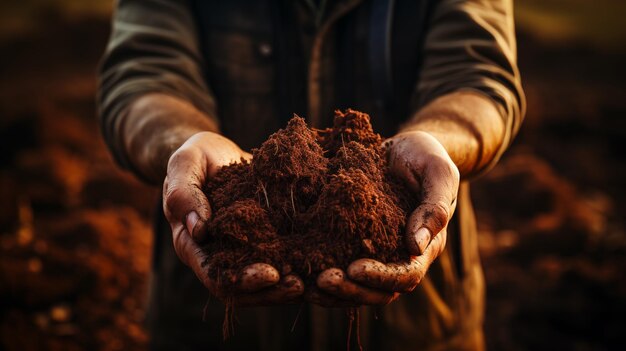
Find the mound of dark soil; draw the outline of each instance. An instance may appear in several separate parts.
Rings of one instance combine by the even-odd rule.
[[[207,262],[208,274],[227,287],[238,270],[249,264],[258,262],[271,264],[283,273],[294,272],[304,279],[306,284],[314,284],[315,277],[323,270],[334,267],[345,269],[351,262],[360,258],[372,258],[385,262],[398,262],[407,260],[409,256],[402,239],[407,213],[418,202],[416,197],[406,196],[412,193],[389,173],[381,137],[373,131],[368,114],[348,109],[344,112],[336,111],[333,127],[325,130],[310,130],[302,118],[295,116],[285,128],[275,133],[258,149],[253,150],[253,161],[224,166],[207,185],[206,192],[215,213],[209,226],[210,238],[204,249],[209,253]]]

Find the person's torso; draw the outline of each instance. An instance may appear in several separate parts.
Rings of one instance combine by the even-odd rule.
[[[411,100],[419,72],[421,41],[425,26],[428,2],[409,0],[391,2],[394,6],[388,7],[389,1],[328,1],[320,18],[316,18],[320,10],[307,7],[306,1],[232,1],[196,1],[192,3],[197,17],[197,25],[203,54],[206,79],[216,98],[222,131],[245,148],[256,147],[273,132],[286,125],[287,120],[295,113],[305,118],[316,127],[324,127],[331,124],[334,109],[353,108],[370,114],[375,131],[389,137],[411,113]],[[313,79],[320,85],[317,97],[311,97],[311,90],[315,90]],[[318,117],[310,115],[312,104],[319,109]],[[322,45],[314,45],[317,39]]]
[[[245,149],[257,147],[272,133],[285,126],[294,112],[306,118],[313,126],[322,128],[331,124],[334,109],[354,108],[370,114],[374,130],[388,137],[414,112],[412,104],[420,66],[421,38],[426,26],[424,1],[394,1],[392,7],[385,7],[390,1],[340,1],[326,10],[325,16],[316,23],[316,12],[307,8],[304,1],[212,1],[192,0],[203,53],[206,80],[216,99],[222,132]],[[371,308],[362,309],[362,327],[364,343],[378,349],[377,345],[390,349],[437,348],[443,345],[464,345],[463,338],[481,330],[483,306],[483,285],[476,243],[476,230],[470,201],[468,183],[463,183],[456,214],[450,226],[447,249],[431,268],[427,277],[414,292],[385,307],[380,314]],[[346,335],[340,325],[346,322],[345,312],[312,307],[310,313],[311,349],[327,349]],[[276,334],[287,339],[288,331],[282,323],[267,323],[263,325],[276,329]],[[385,37],[376,31],[391,26]],[[341,6],[355,6],[342,14]],[[317,111],[317,119],[310,116],[312,111]]]

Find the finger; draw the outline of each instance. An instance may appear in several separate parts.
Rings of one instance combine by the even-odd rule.
[[[347,271],[348,277],[358,283],[371,288],[392,292],[410,292],[417,286],[426,274],[431,264],[443,251],[445,247],[448,232],[444,229],[439,235],[435,237],[422,255],[418,256],[412,256],[408,263],[391,263],[387,264],[371,259],[361,259],[354,262],[349,266]]]
[[[317,278],[317,285],[321,290],[345,300],[365,305],[385,305],[392,301],[396,298],[396,294],[375,290],[367,287],[361,286],[348,279],[343,271],[335,268],[324,270]]]
[[[280,279],[280,274],[275,268],[268,264],[262,263],[256,263],[244,267],[240,276],[240,280],[238,286],[238,291],[247,293],[254,292],[278,283]]]
[[[190,267],[197,277],[210,292],[217,295],[217,287],[214,281],[209,278],[208,269],[203,263],[207,260],[207,256],[198,245],[191,237],[184,226],[179,226],[179,230],[173,232],[173,243],[174,249],[177,255],[184,264]]]
[[[181,226],[179,231],[173,233],[173,244],[176,253],[183,263],[190,267],[197,277],[210,292],[218,297],[223,298],[225,293],[222,287],[225,282],[219,284],[210,278],[208,274],[209,269],[206,265],[207,256],[194,240],[192,240],[185,228]],[[232,277],[226,284],[233,287],[229,291],[248,293],[275,285],[280,281],[279,273],[276,269],[269,265],[261,263],[257,263],[245,267],[239,276],[222,272],[222,277]],[[283,292],[288,296],[292,295],[294,290],[303,289],[303,285],[300,280],[296,277],[300,283],[294,282],[293,277],[283,281],[283,285],[278,290]]]
[[[459,173],[457,168],[450,162],[443,162],[433,162],[423,171],[421,186],[422,202],[418,207],[410,216],[407,222],[407,230],[406,243],[410,253],[413,255],[420,255],[424,253],[431,240],[439,234],[447,225],[454,212],[459,184]]]
[[[206,181],[206,165],[201,150],[186,143],[171,156],[168,165],[167,175],[163,189],[163,202],[164,212],[174,231],[179,230],[177,226],[184,226],[194,240],[200,242],[208,235],[207,222],[211,214],[210,205],[202,190],[202,186]]]
[[[214,284],[216,289],[215,294],[220,299],[231,296],[241,294],[252,294],[260,291],[266,288],[276,285],[280,280],[280,274],[275,268],[268,264],[262,263],[255,263],[247,266],[240,270],[227,269],[221,271]],[[205,265],[204,270],[206,271],[210,270]]]
[[[277,283],[275,285],[254,293],[242,294],[234,296],[233,301],[236,306],[254,306],[297,303],[301,301],[304,290],[304,283],[297,275],[288,275],[284,277]]]

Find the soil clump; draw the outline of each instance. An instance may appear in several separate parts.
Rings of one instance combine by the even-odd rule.
[[[251,263],[269,263],[284,274],[295,272],[310,286],[314,285],[316,276],[325,269],[336,267],[345,270],[352,261],[362,258],[373,258],[383,262],[401,262],[409,258],[402,235],[408,213],[417,203],[417,197],[389,172],[381,136],[374,132],[367,114],[349,109],[342,112],[336,110],[333,127],[323,130],[310,130],[302,118],[294,116],[285,128],[273,134],[258,149],[254,149],[252,161],[224,166],[207,185],[205,190],[214,212],[209,228],[209,240],[203,248],[209,254],[206,263],[209,275],[220,282],[226,290],[240,269]]]

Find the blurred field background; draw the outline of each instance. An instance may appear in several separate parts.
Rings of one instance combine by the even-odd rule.
[[[497,167],[474,184],[474,195],[480,227],[480,243],[488,286],[487,337],[491,350],[626,350],[626,215],[626,207],[621,198],[626,194],[626,74],[626,24],[623,19],[626,2],[618,0],[519,0],[516,5],[520,64],[528,99],[528,114],[520,135]],[[159,190],[146,187],[116,168],[101,141],[95,118],[95,67],[107,40],[112,2],[100,0],[26,0],[0,3],[0,350],[145,350],[148,337],[141,326],[150,258],[151,235],[150,220]]]

